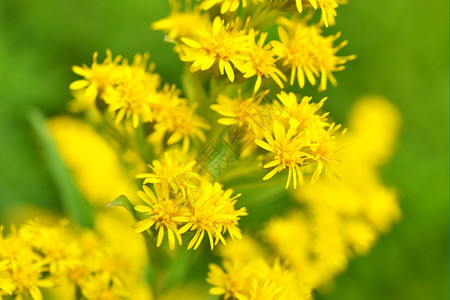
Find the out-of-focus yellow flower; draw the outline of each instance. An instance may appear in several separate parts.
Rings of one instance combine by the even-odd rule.
[[[293,272],[284,266],[281,265],[279,260],[275,260],[274,264],[269,264],[264,257],[254,256],[246,261],[228,259],[224,259],[223,264],[223,269],[215,264],[210,264],[207,281],[214,286],[210,289],[210,293],[214,295],[221,295],[225,299],[243,299],[247,300],[266,299],[282,299],[286,300],[291,299],[309,299],[310,295],[310,290],[306,284]]]
[[[167,145],[173,145],[181,141],[183,150],[186,151],[189,149],[191,143],[191,139],[196,138],[203,142],[206,140],[203,130],[207,130],[211,127],[205,119],[195,114],[196,105],[190,107],[184,103],[172,108],[174,110],[167,109],[162,113],[163,121],[155,125],[155,135],[163,138],[166,133],[170,135],[167,141]]]
[[[123,167],[116,151],[106,140],[89,125],[76,119],[69,117],[56,117],[48,120],[48,126],[53,139],[64,162],[72,173],[75,181],[81,192],[89,202],[99,206],[104,206],[114,200],[120,195],[126,195],[132,199],[136,193],[137,188],[129,177]]]
[[[200,12],[195,9],[191,11],[181,12],[179,9],[180,4],[176,4],[171,13],[168,17],[157,21],[152,24],[151,27],[156,30],[160,30],[166,32],[169,39],[176,39],[181,37],[190,38],[194,36],[195,32],[192,28],[204,28],[210,25],[210,22],[206,15],[200,14]]]
[[[13,296],[17,299],[29,298],[35,300],[43,300],[41,288],[47,288],[50,294],[57,294],[58,290],[54,291],[53,287],[60,287],[58,292],[65,291],[64,299],[75,299],[76,289],[87,299],[122,299],[125,295],[130,297],[136,295],[131,287],[145,285],[142,281],[142,265],[138,268],[131,267],[137,257],[127,257],[125,253],[112,247],[93,231],[85,230],[81,232],[69,227],[67,221],[63,220],[56,226],[45,225],[40,221],[34,220],[26,223],[17,230],[13,227],[10,234],[6,237],[0,236],[0,246],[2,250],[0,254],[0,296],[5,295]]]

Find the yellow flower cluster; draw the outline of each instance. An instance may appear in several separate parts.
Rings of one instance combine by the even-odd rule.
[[[18,229],[12,227],[8,235],[1,234],[0,241],[0,297],[7,295],[13,296],[17,299],[24,299],[43,300],[41,288],[45,288],[46,293],[57,293],[57,289],[64,289],[64,299],[79,297],[90,300],[109,299],[126,299],[137,295],[130,287],[139,287],[141,271],[133,266],[134,262],[120,252],[116,251],[113,247],[92,231],[84,230],[76,230],[68,226],[68,220],[62,220],[58,225],[50,226],[36,220],[25,223]]]
[[[303,300],[310,299],[311,290],[304,279],[293,271],[289,269],[288,265],[282,264],[279,259],[275,259],[271,264],[270,260],[257,243],[246,235],[243,239],[231,244],[225,248],[221,248],[221,255],[223,258],[223,269],[215,264],[210,264],[207,281],[213,286],[209,292],[214,295],[220,295],[225,299],[253,300],[266,299],[276,299],[285,300],[294,299]]]
[[[400,212],[395,191],[383,185],[377,175],[377,169],[381,162],[380,158],[387,158],[392,152],[393,143],[398,127],[398,113],[386,100],[375,98],[366,98],[357,103],[350,119],[350,133],[345,138],[351,146],[338,168],[339,180],[320,180],[313,185],[306,185],[294,193],[294,197],[300,202],[305,209],[292,212],[289,216],[271,220],[263,230],[265,238],[281,258],[290,262],[291,266],[307,278],[313,288],[326,284],[338,273],[345,269],[350,258],[356,254],[365,254],[372,246],[379,235],[389,229],[392,223],[400,218]],[[286,247],[287,242],[291,247]]]
[[[211,21],[195,7],[192,11],[180,13],[178,8],[167,18],[154,23],[153,28],[162,30],[177,43],[175,50],[179,53],[182,61],[191,63],[191,72],[209,70],[213,73],[226,74],[230,82],[243,82],[247,79],[255,77],[254,92],[259,90],[264,79],[271,79],[281,90],[287,80],[286,73],[291,74],[290,85],[294,83],[296,77],[301,88],[305,86],[305,76],[312,85],[316,85],[316,78],[320,79],[319,90],[326,90],[327,79],[335,86],[337,82],[332,73],[342,70],[346,62],[355,56],[336,56],[337,51],[346,45],[346,40],[337,46],[333,45],[341,34],[324,37],[319,24],[306,24],[310,17],[291,20],[284,18],[277,20],[280,25],[278,32],[280,40],[267,40],[268,35],[264,26],[258,26],[263,20],[278,12],[271,3],[258,3],[259,9],[246,19],[235,17],[217,16]],[[202,1],[200,8],[207,9],[221,3],[223,12],[236,10],[240,1],[213,1]],[[324,10],[334,9],[336,1],[332,0],[322,1],[310,0],[315,8],[320,7]],[[185,23],[180,22],[180,17],[184,20],[189,20],[193,30],[186,31]],[[322,18],[327,25],[327,17]],[[330,13],[323,13],[323,16],[330,15]],[[268,6],[266,10],[261,8]]]
[[[138,177],[145,178],[143,188],[138,194],[141,199],[147,204],[135,206],[135,210],[144,214],[144,219],[136,223],[136,231],[141,232],[150,228],[157,234],[157,247],[161,245],[166,230],[171,251],[175,248],[176,240],[181,246],[182,242],[181,235],[189,231],[195,231],[195,235],[191,239],[188,245],[188,249],[198,249],[206,233],[209,239],[211,250],[220,241],[225,244],[224,234],[228,232],[231,238],[241,238],[241,230],[237,227],[240,217],[247,214],[245,208],[235,209],[235,204],[240,194],[233,196],[232,189],[224,190],[218,182],[211,182],[193,170],[195,166],[195,161],[185,161],[187,154],[175,150],[165,152],[163,161],[154,160],[152,165],[148,165],[154,172],[150,173],[139,174]],[[146,184],[151,183],[155,192],[153,192]]]
[[[279,101],[261,104],[260,103],[265,94],[258,95],[256,101],[251,98],[242,100],[240,95],[237,99],[232,100],[222,95],[218,97],[218,104],[212,105],[211,108],[227,118],[219,119],[219,123],[227,125],[232,124],[245,128],[249,132],[242,138],[247,139],[252,136],[258,146],[265,150],[270,152],[269,159],[263,168],[274,168],[262,179],[267,180],[283,170],[288,169],[288,175],[286,189],[288,188],[292,179],[294,188],[298,187],[297,182],[303,183],[303,175],[305,166],[316,166],[311,181],[315,182],[324,169],[328,169],[330,165],[338,161],[344,146],[339,140],[341,135],[335,135],[340,127],[332,123],[328,123],[326,118],[327,114],[319,114],[318,110],[322,107],[325,98],[318,103],[311,103],[311,97],[304,97],[299,101],[294,93],[282,92],[276,96]]]
[[[92,66],[74,66],[72,71],[85,78],[74,82],[70,86],[71,90],[75,91],[75,102],[72,106],[81,110],[105,110],[106,105],[105,118],[112,114],[115,124],[130,120],[134,129],[141,123],[153,124],[153,130],[149,134],[152,141],[157,144],[161,144],[165,135],[170,133],[170,138],[166,141],[170,145],[182,140],[185,148],[189,148],[190,139],[194,137],[204,141],[205,137],[202,130],[209,129],[208,123],[202,118],[195,114],[195,106],[189,106],[186,99],[179,97],[180,92],[173,86],[165,85],[160,87],[160,75],[153,73],[154,65],[148,64],[149,54],[135,56],[132,65],[124,59],[120,65],[121,57],[116,57],[113,61],[111,52],[107,50],[107,56],[103,63],[97,63],[97,53],[95,53]]]
[[[306,185],[292,195],[302,204],[302,209],[291,210],[287,216],[273,218],[263,226],[260,235],[272,251],[269,255],[266,248],[248,236],[219,249],[223,260],[223,269],[216,265],[211,265],[207,280],[212,286],[210,293],[216,295],[223,295],[224,299],[308,299],[308,291],[320,288],[330,283],[334,276],[345,269],[350,258],[356,254],[361,255],[366,253],[372,246],[380,234],[388,230],[394,221],[400,217],[400,212],[395,191],[383,185],[376,174],[376,168],[380,166],[392,152],[393,144],[398,129],[399,117],[395,109],[385,99],[370,97],[357,102],[350,119],[350,129],[352,133],[346,136],[347,141],[353,145],[338,169],[341,179],[332,181],[321,179],[313,185]],[[267,265],[268,257],[277,257],[273,266]],[[295,286],[289,286],[289,278],[294,278]]]
[[[321,110],[327,98],[307,97],[303,91],[307,84],[318,87],[319,92],[327,90],[327,83],[338,84],[335,76],[354,55],[338,56],[337,52],[346,45],[346,41],[336,44],[341,33],[325,36],[322,27],[334,24],[335,10],[344,0],[211,0],[182,2],[174,0],[171,16],[153,23],[152,27],[167,33],[165,41],[173,43],[180,60],[186,63],[187,74],[182,75],[183,91],[162,82],[147,54],[135,56],[131,63],[119,56],[114,58],[109,50],[104,61],[99,64],[96,52],[91,66],[74,66],[72,70],[83,78],[69,85],[76,99],[70,104],[73,110],[84,112],[95,128],[72,118],[60,117],[50,120],[48,124],[62,158],[72,172],[81,192],[99,208],[116,199],[111,205],[124,205],[135,219],[133,230],[144,235],[152,265],[149,275],[155,299],[166,293],[183,272],[188,273],[188,252],[175,248],[187,239],[187,249],[198,249],[205,239],[212,251],[221,241],[222,267],[210,263],[207,281],[212,285],[210,293],[225,299],[309,299],[312,291],[326,284],[345,268],[351,256],[368,251],[380,233],[385,232],[400,215],[395,192],[383,185],[377,175],[378,167],[389,157],[398,123],[397,112],[384,101],[374,98],[359,103],[350,121],[351,131],[348,135]],[[13,264],[0,259],[0,291],[7,295],[26,293],[39,300],[39,287],[47,284],[46,279],[62,274],[87,299],[113,299],[125,297],[129,280],[122,278],[122,264],[114,251],[103,253],[114,262],[101,264],[102,255],[91,261],[89,252],[101,244],[99,238],[90,249],[79,248],[79,235],[63,249],[57,248],[59,239],[35,232],[37,225],[24,227],[17,236],[26,236],[37,258],[46,258],[33,269],[32,284],[20,286],[1,274],[2,270],[12,270]],[[278,174],[286,188],[303,186],[290,194],[298,203],[282,217],[272,218],[265,216],[266,224],[259,224],[258,233],[266,243],[265,247],[241,233],[243,219],[251,202],[238,201],[241,194],[265,197],[263,182]],[[313,10],[322,10],[321,20],[314,24]],[[278,195],[284,191],[282,186],[269,192]],[[132,177],[137,178],[143,189],[136,188]],[[79,265],[83,263],[91,263],[88,272]],[[161,246],[167,238],[167,252]],[[50,245],[44,242],[51,239],[57,241]],[[81,254],[86,261],[77,262]],[[278,185],[277,179],[272,179],[273,186]],[[302,14],[289,14],[293,10]]]

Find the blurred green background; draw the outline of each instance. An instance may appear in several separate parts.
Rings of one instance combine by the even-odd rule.
[[[316,299],[449,299],[449,190],[449,117],[449,10],[447,1],[365,1],[352,0],[338,11],[337,25],[330,32],[342,31],[349,44],[341,53],[358,55],[357,60],[348,63],[346,71],[336,74],[340,86],[327,90],[328,100],[327,107],[337,121],[344,122],[354,100],[361,95],[372,94],[383,95],[392,101],[402,113],[403,122],[397,150],[389,165],[382,170],[385,183],[398,188],[404,217],[389,234],[382,236],[368,255],[352,260],[347,272],[337,277],[333,291],[328,295],[321,295]],[[122,54],[130,59],[137,52],[150,51],[157,70],[166,82],[179,83],[181,67],[169,44],[163,44],[163,34],[150,30],[149,23],[168,14],[168,4],[162,0],[109,1],[69,0],[1,0],[0,5],[0,138],[0,223],[5,222],[20,204],[31,204],[45,206],[56,211],[59,207],[54,185],[25,116],[30,107],[37,107],[47,115],[63,113],[70,96],[68,84],[77,78],[71,71],[71,65],[91,64],[93,51],[99,51],[101,57],[109,47],[115,55]]]

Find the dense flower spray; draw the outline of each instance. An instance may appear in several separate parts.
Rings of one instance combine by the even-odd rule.
[[[45,226],[37,222],[29,222],[0,239],[3,251],[0,255],[0,296],[30,297],[39,300],[44,288],[63,286],[63,294],[80,299],[200,299],[208,288],[197,286],[199,278],[209,283],[209,294],[225,299],[310,299],[315,291],[330,283],[334,276],[345,269],[351,256],[367,253],[380,233],[387,231],[401,215],[394,190],[383,185],[377,174],[378,168],[391,154],[399,121],[396,110],[385,100],[374,97],[361,100],[350,117],[348,134],[323,108],[328,99],[323,93],[337,82],[336,76],[355,55],[341,54],[348,41],[339,41],[341,33],[325,34],[323,29],[334,25],[341,0],[218,0],[174,1],[170,15],[152,24],[152,28],[164,32],[184,68],[181,87],[164,83],[147,53],[137,54],[130,61],[108,50],[102,62],[94,52],[92,65],[73,66],[73,72],[81,77],[69,86],[75,98],[68,104],[71,112],[85,118],[55,117],[47,121],[47,127],[60,156],[82,196],[93,210],[93,229],[78,232],[64,221],[58,226]],[[117,215],[114,206],[124,206],[130,215]],[[211,263],[211,251],[220,255],[222,263]],[[120,241],[109,241],[110,236],[122,237]]]

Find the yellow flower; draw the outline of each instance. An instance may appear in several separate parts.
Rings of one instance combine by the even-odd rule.
[[[309,143],[310,152],[313,160],[317,161],[317,166],[313,175],[310,182],[314,183],[318,179],[324,168],[332,166],[331,164],[339,161],[345,149],[345,145],[341,141],[342,136],[345,134],[346,130],[343,130],[339,136],[333,135],[342,127],[333,123],[325,130],[321,127],[310,128],[312,129],[307,131],[308,138],[310,142]]]
[[[344,65],[347,61],[355,58],[355,56],[348,56],[342,57],[336,56],[337,51],[346,45],[346,40],[334,48],[333,43],[340,37],[339,33],[333,36],[324,37],[321,35],[322,31],[317,25],[312,25],[308,26],[304,20],[298,21],[281,18],[279,23],[283,25],[277,28],[280,41],[273,41],[274,52],[281,60],[283,66],[290,68],[291,72],[290,83],[292,86],[296,78],[301,89],[305,84],[305,76],[312,86],[316,84],[316,78],[320,78],[319,90],[325,90],[328,79],[334,86],[338,83],[331,72],[339,71],[344,69]]]
[[[148,53],[142,55],[136,54],[132,65],[128,66],[126,63],[123,67],[123,73],[119,79],[119,81],[116,85],[107,87],[103,97],[105,102],[109,105],[109,109],[117,112],[115,119],[116,124],[120,123],[124,118],[127,119],[131,118],[134,129],[138,126],[139,122],[149,122],[153,119],[151,108],[160,80],[159,75],[151,73],[152,65],[147,72],[147,65],[149,57]]]
[[[282,266],[277,259],[271,267],[263,258],[257,257],[253,257],[247,261],[240,263],[230,260],[223,261],[224,270],[215,264],[210,264],[207,281],[214,286],[208,291],[213,295],[222,295],[223,299],[255,300],[276,299],[295,299],[304,300],[309,299],[310,293],[310,288],[305,285],[295,273]]]
[[[186,193],[189,187],[196,186],[196,183],[199,179],[199,175],[192,170],[196,163],[195,160],[189,160],[188,154],[177,149],[173,149],[165,152],[162,160],[154,160],[151,166],[149,163],[148,167],[152,169],[153,173],[148,173],[138,174],[136,178],[145,178],[143,184],[150,183],[159,186],[163,195],[167,195],[170,193],[177,193],[181,191],[184,197],[186,197]]]
[[[243,51],[247,49],[245,48],[248,37],[241,32],[238,32],[236,28],[232,28],[237,24],[229,24],[225,25],[223,20],[217,16],[214,20],[212,26],[198,29],[198,37],[194,39],[182,38],[183,43],[188,47],[184,47],[186,55],[181,57],[181,61],[192,62],[191,69],[192,72],[199,70],[203,71],[211,68],[214,64],[218,63],[220,74],[224,75],[224,71],[232,83],[235,77],[233,65],[239,69],[245,58]]]
[[[277,95],[277,97],[283,105],[284,107],[280,109],[282,116],[291,119],[291,118],[299,122],[297,130],[309,128],[314,125],[322,126],[326,124],[324,120],[328,113],[321,115],[317,114],[318,110],[323,106],[323,104],[327,98],[323,98],[319,103],[310,103],[312,97],[303,96],[299,104],[296,96],[293,92],[288,94],[284,91]]]
[[[273,127],[274,136],[267,130],[264,131],[264,136],[267,142],[259,139],[255,140],[256,144],[262,148],[270,152],[273,157],[271,161],[263,166],[266,168],[273,168],[262,180],[267,180],[274,176],[277,173],[287,168],[289,171],[286,185],[286,189],[288,188],[292,179],[294,187],[295,189],[297,186],[297,179],[302,185],[303,181],[303,175],[302,168],[305,163],[305,160],[310,156],[302,149],[309,145],[303,135],[296,135],[297,131],[298,121],[295,120],[291,122],[287,133],[283,124],[276,120],[274,120]]]
[[[274,52],[272,48],[271,44],[264,45],[265,41],[267,37],[267,33],[261,33],[257,44],[255,41],[256,32],[252,29],[250,29],[248,41],[248,56],[245,63],[240,70],[244,75],[245,78],[249,78],[256,75],[257,79],[255,84],[254,91],[255,93],[259,90],[263,76],[272,78],[277,83],[280,88],[283,88],[283,84],[281,80],[286,81],[285,75],[279,70],[277,68],[275,64],[276,61]]]
[[[33,248],[46,256],[45,262],[48,263],[48,271],[53,275],[60,275],[68,270],[76,262],[76,258],[79,254],[79,249],[73,244],[69,243],[67,227],[68,221],[66,220],[61,220],[58,226],[46,226],[36,221],[31,221],[23,225],[20,230],[20,235],[22,239],[29,242],[33,247]]]
[[[239,127],[244,127],[247,129],[252,131],[256,136],[260,137],[262,134],[262,130],[265,126],[270,115],[270,110],[271,108],[260,105],[261,100],[267,95],[268,91],[262,92],[254,96],[244,99],[243,98],[240,89],[237,98],[232,99],[227,96],[220,94],[217,99],[217,104],[211,105],[211,109],[217,112],[225,118],[218,119],[218,123],[225,125],[236,125]]]
[[[85,97],[88,101],[93,102],[99,94],[100,94],[109,86],[116,84],[121,73],[121,69],[118,65],[122,56],[118,56],[113,60],[111,51],[108,49],[106,52],[107,55],[103,63],[99,64],[97,62],[98,53],[96,51],[93,55],[93,62],[90,68],[85,65],[81,66],[73,66],[72,69],[74,73],[84,77],[84,79],[76,81],[70,84],[70,89],[75,91],[80,90],[84,90]]]
[[[210,129],[210,126],[205,119],[195,114],[196,103],[190,108],[185,101],[174,107],[169,106],[165,107],[160,116],[162,120],[155,125],[155,131],[154,135],[162,142],[166,134],[168,134],[167,144],[170,146],[182,141],[182,148],[185,152],[189,149],[191,142],[190,142],[192,138],[197,138],[203,142],[206,140],[203,130]]]
[[[189,221],[189,218],[185,216],[186,212],[184,208],[178,206],[176,200],[171,198],[164,198],[159,194],[155,195],[148,186],[143,185],[143,191],[138,191],[138,196],[149,205],[138,205],[135,207],[136,211],[144,213],[144,214],[149,217],[138,222],[134,225],[136,232],[142,232],[154,226],[156,231],[158,232],[157,243],[157,248],[161,245],[164,235],[165,228],[167,231],[169,246],[172,251],[175,247],[175,236],[180,246],[182,242],[180,231],[178,230],[178,226],[180,223]]]
[[[179,232],[185,232],[190,229],[191,231],[196,230],[195,234],[188,245],[188,249],[193,248],[197,250],[206,232],[209,238],[211,250],[219,241],[226,244],[223,234],[228,231],[232,239],[237,238],[242,238],[240,230],[237,226],[241,216],[247,215],[245,208],[235,210],[234,206],[240,194],[231,197],[233,192],[231,189],[224,191],[219,183],[214,183],[204,182],[201,187],[200,196],[190,193],[191,208],[189,222],[181,228]]]
[[[335,24],[336,11],[335,9],[341,4],[347,3],[345,0],[307,0],[312,7],[316,10],[320,8],[322,13],[321,20],[326,27],[330,26]],[[303,3],[301,2],[306,2],[306,0],[296,0],[296,6],[299,13],[303,12]]]
[[[122,194],[132,198],[136,194],[137,188],[134,183],[129,177],[121,162],[118,154],[112,145],[93,128],[88,124],[73,118],[65,116],[51,118],[47,124],[58,151],[63,161],[74,176],[74,180],[84,197],[92,204],[103,207]]]
[[[0,251],[0,297],[5,294],[10,295],[15,295],[17,300],[25,295],[34,300],[43,300],[40,288],[45,287],[52,287],[55,279],[47,275],[48,270],[46,258],[34,251],[31,244],[20,236],[14,227],[11,228],[11,232],[8,237],[3,237],[3,227],[0,227],[0,247],[3,251]]]
[[[202,10],[208,10],[212,8],[214,6],[221,3],[220,13],[223,14],[228,12],[232,12],[236,11],[239,6],[241,0],[204,0],[200,6]],[[247,0],[242,0],[242,6],[246,8],[247,2]]]
[[[127,287],[123,285],[117,284],[113,284],[109,278],[101,275],[102,274],[96,274],[91,276],[84,282],[82,286],[81,291],[84,297],[88,300],[119,300],[129,298],[130,293]]]
[[[161,30],[168,33],[168,38],[172,39],[183,38],[191,38],[194,36],[194,32],[191,28],[203,28],[209,25],[210,23],[206,15],[200,14],[198,10],[189,11],[185,12],[180,12],[179,8],[180,4],[178,2],[174,8],[171,13],[168,17],[153,23],[151,27],[156,30]],[[189,23],[189,26],[185,25]]]

